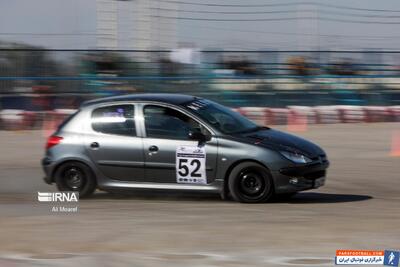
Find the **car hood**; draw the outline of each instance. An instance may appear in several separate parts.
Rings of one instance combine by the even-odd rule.
[[[245,134],[241,134],[240,137],[251,143],[264,146],[278,150],[282,150],[302,153],[308,157],[313,158],[325,154],[323,150],[320,147],[313,143],[297,136],[276,130],[267,128],[263,128],[255,132]]]

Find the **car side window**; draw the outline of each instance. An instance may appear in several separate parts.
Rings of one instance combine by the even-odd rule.
[[[113,105],[95,109],[92,113],[92,117],[91,121],[92,127],[94,131],[103,133],[108,134],[128,136],[136,136],[136,131],[134,117],[134,105]]]
[[[167,139],[178,139],[187,140],[189,131],[199,131],[209,135],[208,131],[204,127],[194,120],[188,116],[176,110],[171,108],[153,105],[147,105],[144,109],[145,125],[146,133],[147,137]]]

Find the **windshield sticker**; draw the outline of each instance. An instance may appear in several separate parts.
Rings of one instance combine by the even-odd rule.
[[[200,100],[196,100],[198,101],[194,101],[190,103],[187,107],[194,110],[198,110],[203,108],[209,105],[206,101]]]

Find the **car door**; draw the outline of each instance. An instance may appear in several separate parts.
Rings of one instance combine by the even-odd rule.
[[[211,140],[200,146],[198,141],[189,140],[188,135],[189,131],[200,131],[211,136],[211,132],[208,130],[195,119],[175,108],[161,105],[149,104],[143,106],[145,136],[143,140],[145,159],[145,176],[147,180],[159,183],[168,183],[207,184],[211,183],[215,180],[218,145],[216,137],[212,137]],[[177,159],[178,154],[177,149],[185,149],[189,153],[184,154],[185,157]],[[195,150],[200,153],[198,157],[188,150]]]
[[[113,104],[96,108],[91,112],[91,116],[89,133],[86,137],[85,143],[90,156],[92,160],[98,168],[107,178],[125,181],[145,181],[144,176],[144,164],[143,145],[142,138],[137,136],[137,130],[135,118],[135,105],[131,104]]]

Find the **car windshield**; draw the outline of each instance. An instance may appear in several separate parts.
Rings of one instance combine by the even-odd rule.
[[[185,107],[189,109],[194,113],[217,129],[223,133],[228,134],[242,133],[254,131],[261,128],[254,123],[238,113],[233,111],[226,107],[211,101],[202,99],[197,99],[185,104]]]

